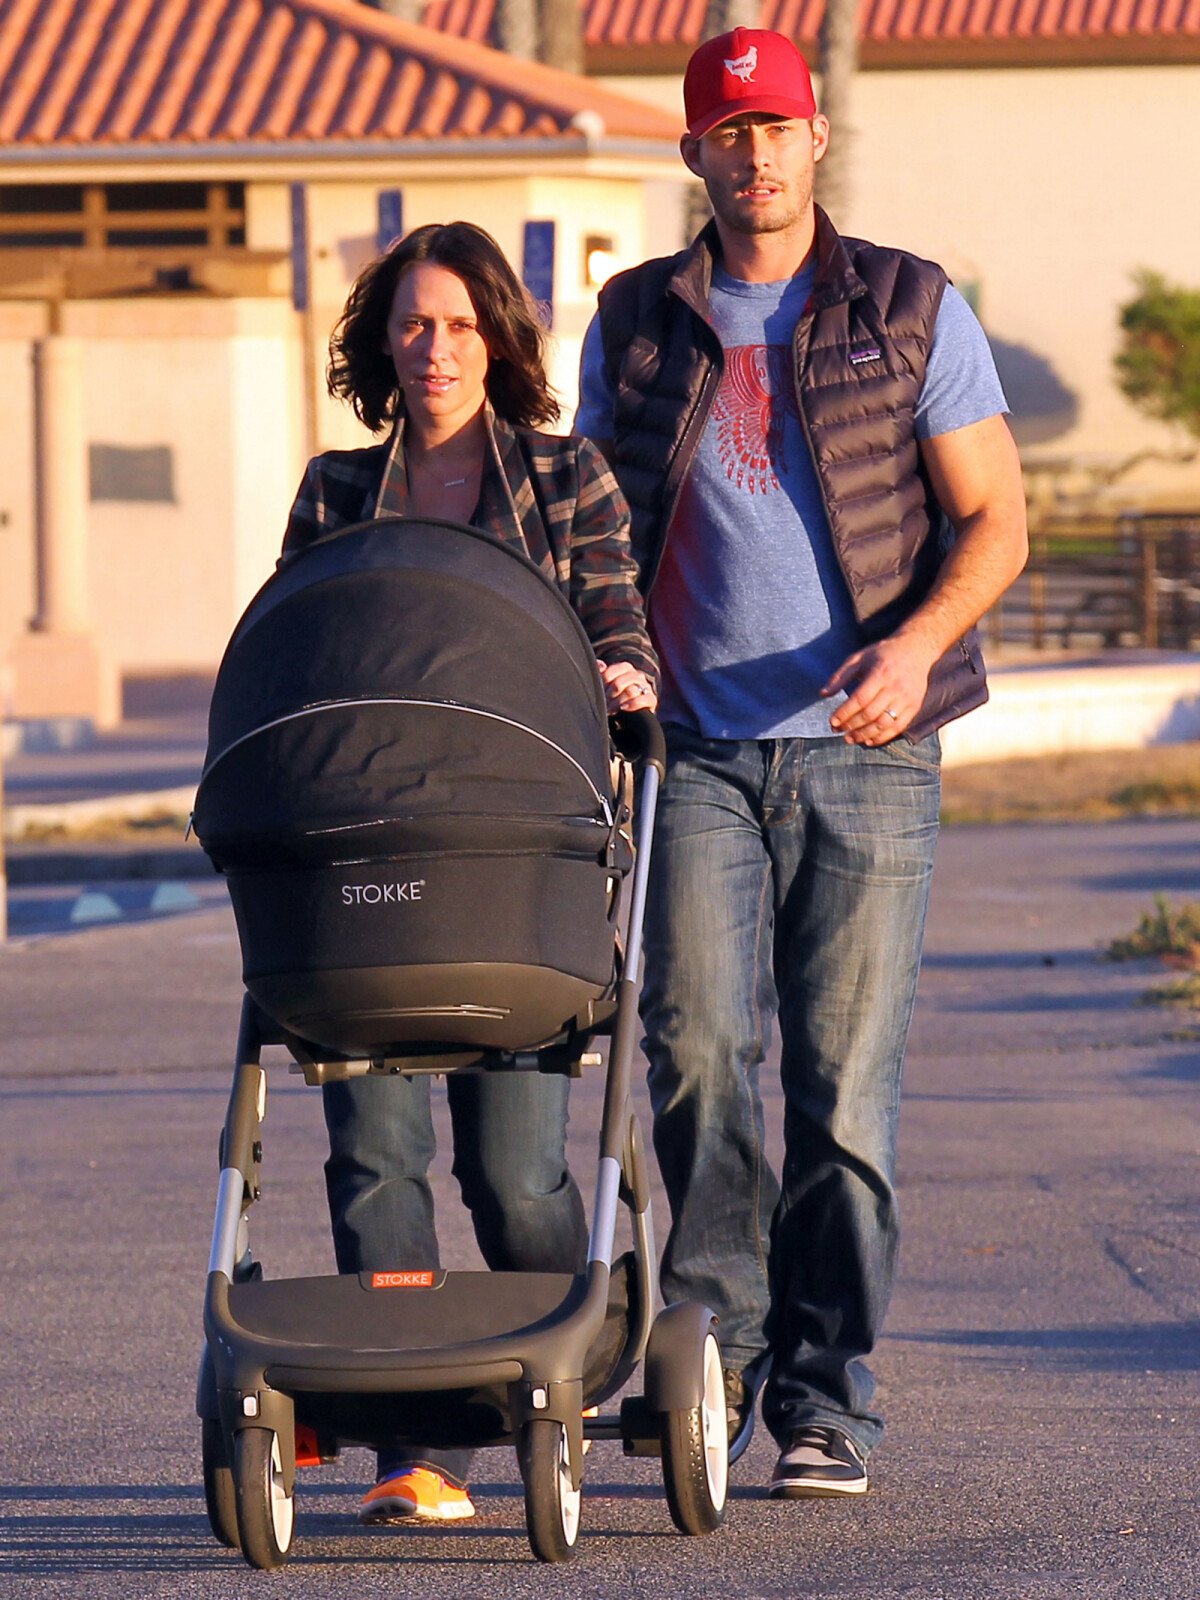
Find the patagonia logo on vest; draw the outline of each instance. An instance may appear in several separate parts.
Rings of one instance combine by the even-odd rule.
[[[882,359],[882,350],[877,344],[867,344],[853,347],[849,350],[848,357],[851,366],[859,366]]]

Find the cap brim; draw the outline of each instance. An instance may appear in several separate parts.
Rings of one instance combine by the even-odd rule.
[[[724,122],[745,114],[760,113],[787,119],[808,120],[816,113],[815,100],[790,97],[764,95],[743,97],[726,102],[712,109],[687,128],[688,137],[697,139]]]

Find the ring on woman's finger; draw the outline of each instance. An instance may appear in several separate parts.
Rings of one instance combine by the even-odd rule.
[[[899,714],[890,708],[885,708],[884,714],[892,720],[895,721],[899,720]]]

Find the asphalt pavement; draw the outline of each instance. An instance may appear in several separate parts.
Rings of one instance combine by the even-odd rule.
[[[1200,822],[947,829],[943,838],[902,1114],[900,1186],[905,1226],[899,1285],[877,1363],[887,1436],[872,1460],[872,1492],[855,1504],[769,1502],[762,1492],[775,1452],[762,1430],[737,1468],[725,1527],[700,1541],[673,1534],[655,1461],[624,1459],[617,1444],[597,1443],[587,1461],[580,1556],[568,1568],[542,1568],[530,1558],[512,1452],[484,1452],[476,1474],[478,1518],[451,1530],[361,1531],[352,1514],[370,1464],[361,1452],[302,1478],[295,1554],[279,1575],[256,1574],[210,1539],[203,1511],[193,1390],[216,1163],[240,991],[236,934],[223,904],[70,927],[0,947],[0,1192],[3,1208],[0,1363],[7,1414],[0,1436],[0,1592],[5,1596],[390,1598],[442,1600],[538,1597],[920,1600],[1147,1600],[1200,1593],[1200,1548],[1194,1462],[1200,1406],[1200,1034],[1196,1017],[1137,1003],[1161,973],[1098,961],[1100,944],[1131,929],[1155,892],[1200,899]],[[279,1065],[273,1070],[256,1246],[271,1276],[332,1269],[320,1184],[320,1103]],[[445,1256],[454,1265],[477,1260],[442,1154],[435,1175]],[[574,1092],[574,1165],[590,1189],[600,1085],[593,1075]],[[768,1068],[768,1120],[777,1145],[781,1106]]]

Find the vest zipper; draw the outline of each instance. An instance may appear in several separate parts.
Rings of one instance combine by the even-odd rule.
[[[863,622],[835,530],[824,481],[811,433],[803,398],[801,375],[798,369],[798,342],[801,325],[808,319],[805,347],[805,360],[816,314],[810,314],[811,296],[801,316],[793,340],[793,362],[792,379],[798,415],[819,491],[830,534],[830,541],[854,614],[856,623],[861,631]]]

